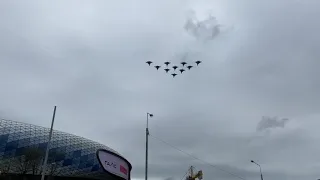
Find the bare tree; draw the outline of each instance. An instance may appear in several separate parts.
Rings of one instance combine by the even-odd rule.
[[[22,174],[22,175],[27,173],[28,172],[29,164],[26,160],[25,155],[21,155],[23,156],[20,156],[16,158],[15,157],[15,162],[16,168],[18,172],[18,173]]]
[[[34,176],[37,172],[41,164],[43,156],[43,151],[37,148],[28,148],[26,149],[25,149],[22,156],[16,158],[16,168],[19,173],[23,175],[24,175],[31,171]]]
[[[43,156],[44,158],[44,153],[43,151],[39,149],[33,148],[34,149],[29,149],[26,156],[27,157],[27,161],[31,162],[30,163],[30,166],[32,174],[35,175],[38,173],[40,167],[41,167]]]
[[[8,159],[10,158],[2,160],[1,159],[1,164],[0,168],[1,174],[6,174],[10,172],[12,164],[12,159]]]
[[[37,175],[42,173],[42,165],[44,157],[44,151],[40,149],[31,147],[24,150],[23,155],[14,159],[14,163],[16,171],[24,177],[24,175],[28,174]],[[59,167],[62,166],[62,161],[59,161],[63,159],[64,159],[65,153],[61,152],[52,151],[50,152],[49,150],[49,159],[47,167],[47,171],[48,175],[53,176],[60,174],[60,170]]]
[[[60,174],[60,169],[58,168],[62,166],[62,160],[64,159],[65,153],[58,151],[49,151],[48,162],[47,166],[46,171],[47,172],[49,176],[55,176],[59,174]],[[42,172],[42,168],[43,167],[39,168],[39,174],[43,173]]]
[[[52,153],[49,153],[49,156],[51,160],[52,161],[51,166],[49,173],[50,176],[55,176],[59,175],[61,170],[59,170],[59,167],[63,166],[62,165],[62,159],[64,159],[65,155],[66,154],[60,151]]]
[[[57,163],[52,163],[50,168],[49,175],[52,176],[56,176],[60,174],[61,170],[60,168],[59,170],[59,165],[61,168],[62,164],[62,161]]]

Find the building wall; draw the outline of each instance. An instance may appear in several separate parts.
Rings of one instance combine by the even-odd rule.
[[[53,131],[53,134],[50,147],[50,152],[47,168],[48,172],[51,166],[55,166],[55,170],[58,176],[77,177],[86,177],[96,179],[100,179],[111,178],[101,168],[96,156],[96,151],[99,149],[105,149],[120,154],[106,146],[84,138],[70,134],[58,131]],[[31,148],[36,148],[45,151],[47,146],[50,129],[42,127],[24,123],[8,120],[0,120],[0,168],[8,167],[9,164],[14,162],[15,159],[22,156],[26,149]],[[17,169],[11,168],[11,173],[15,173]]]

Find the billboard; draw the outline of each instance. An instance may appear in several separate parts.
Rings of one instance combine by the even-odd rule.
[[[122,178],[126,180],[130,180],[130,175],[132,167],[130,163],[124,158],[114,153],[103,149],[99,149],[97,152],[97,157],[102,167],[106,172],[111,174],[112,175]]]

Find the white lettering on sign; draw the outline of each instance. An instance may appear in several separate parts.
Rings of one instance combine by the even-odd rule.
[[[110,173],[125,179],[128,180],[129,180],[130,174],[129,164],[123,159],[106,151],[101,150],[99,151],[98,152],[98,157],[104,169],[105,170]]]

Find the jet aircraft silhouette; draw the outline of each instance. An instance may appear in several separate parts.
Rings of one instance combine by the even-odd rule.
[[[174,76],[172,77],[174,78],[177,74],[174,73],[170,75]]]
[[[187,63],[185,62],[181,62],[181,63],[184,67]]]
[[[196,61],[195,64],[196,62],[197,66],[203,61]]]
[[[176,66],[171,67],[175,70],[179,67],[177,66]]]
[[[186,70],[183,69],[178,70],[182,73],[181,74]]]

